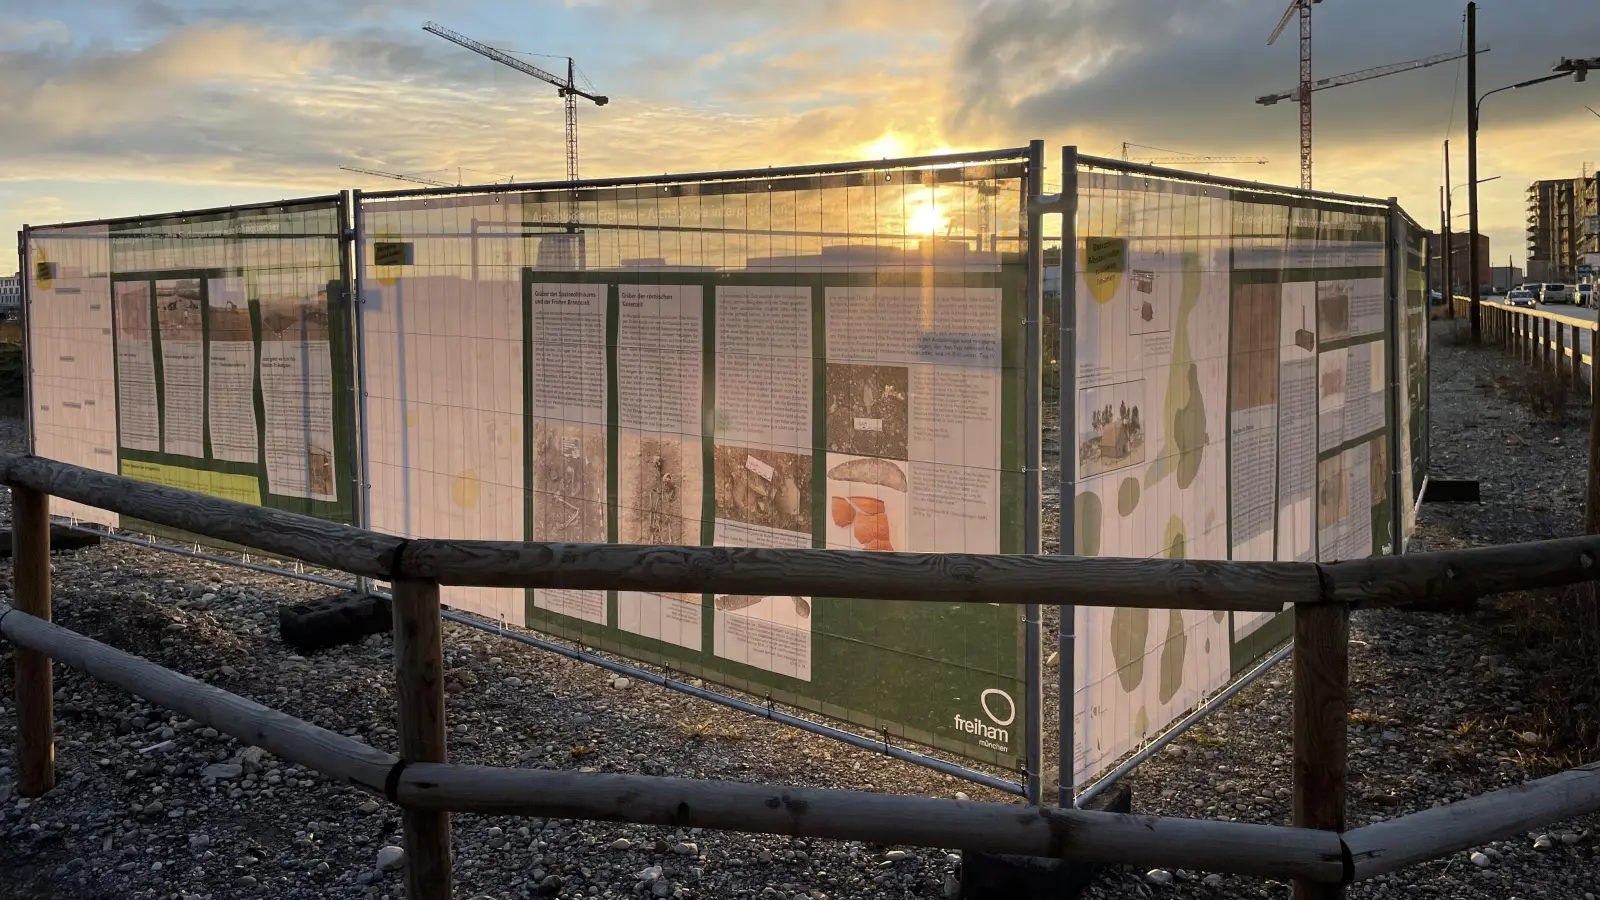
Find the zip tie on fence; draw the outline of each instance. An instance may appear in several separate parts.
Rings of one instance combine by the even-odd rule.
[[[398,805],[397,793],[401,775],[409,762],[404,758],[400,758],[390,769],[385,779],[384,794],[390,802]],[[1348,851],[1345,856],[1349,856]]]

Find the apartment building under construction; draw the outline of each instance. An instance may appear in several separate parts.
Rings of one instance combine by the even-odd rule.
[[[1537,281],[1576,281],[1589,255],[1600,254],[1600,194],[1596,194],[1600,180],[1593,172],[1578,178],[1537,181],[1528,187],[1527,195],[1528,278]]]

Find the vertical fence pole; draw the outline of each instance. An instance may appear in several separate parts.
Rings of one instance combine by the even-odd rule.
[[[1560,377],[1552,339],[1552,327],[1553,323],[1551,319],[1545,318],[1542,325],[1542,340],[1541,355],[1546,373]]]
[[[395,676],[397,688],[400,753],[403,762],[447,762],[442,671],[442,634],[438,583],[398,577],[392,585]],[[406,810],[402,813],[407,900],[452,900],[449,814],[442,811]]]
[[[1590,409],[1586,485],[1585,528],[1587,534],[1600,534],[1600,342],[1595,341],[1600,332],[1591,326],[1590,331],[1591,354],[1590,385]]]
[[[23,362],[24,375],[23,384],[26,450],[30,454],[35,453],[35,414],[33,392],[33,344],[31,336],[32,313],[31,306],[32,297],[31,284],[38,278],[31,258],[31,229],[25,224],[18,235],[19,277],[20,300],[19,305],[19,318],[22,332]]]
[[[1338,831],[1345,829],[1348,708],[1348,607],[1342,604],[1300,604],[1294,609],[1293,656],[1293,753],[1294,757],[1293,824],[1298,827]],[[1343,887],[1297,879],[1293,891],[1293,900],[1343,900]]]
[[[1572,390],[1580,396],[1583,390],[1582,369],[1582,350],[1581,331],[1577,324],[1570,325],[1572,356],[1570,373]]]
[[[1402,230],[1408,227],[1396,198],[1390,197],[1389,202],[1387,253],[1389,269],[1386,309],[1386,365],[1389,375],[1387,421],[1388,426],[1389,480],[1390,537],[1393,555],[1403,554],[1405,541],[1405,500],[1402,489],[1402,462],[1409,466],[1409,460],[1402,461],[1402,423],[1400,413],[1403,405],[1405,386],[1400,369],[1400,350],[1407,318],[1405,307],[1407,292],[1405,261],[1406,248],[1401,239]]]
[[[364,279],[365,228],[362,207],[362,190],[353,188],[348,195],[351,240],[348,255],[350,271],[346,279],[351,295],[350,310],[355,393],[354,398],[355,439],[357,450],[355,469],[355,495],[351,502],[357,526],[372,528],[371,514],[368,419],[368,390],[365,366]],[[373,591],[372,579],[363,576],[357,580],[357,593],[367,594]]]
[[[1076,555],[1076,457],[1075,447],[1076,381],[1076,297],[1078,181],[1078,147],[1069,146],[1062,149],[1062,212],[1059,365],[1060,378],[1058,430],[1060,482],[1058,494],[1059,553]],[[1058,656],[1058,803],[1061,808],[1073,807],[1075,796],[1076,605],[1059,605]]]
[[[1043,212],[1033,198],[1043,194],[1044,141],[1030,141],[1027,186],[1023,200],[1027,208],[1027,289],[1025,334],[1026,354],[1024,485],[1025,495],[1024,545],[1029,553],[1041,553],[1042,398]],[[1043,737],[1043,660],[1041,606],[1030,603],[1024,607],[1026,684],[1025,759],[1025,794],[1028,805],[1041,805],[1042,791]]]
[[[1557,379],[1564,387],[1567,376],[1566,350],[1565,343],[1566,326],[1559,322],[1554,325],[1555,349],[1555,374]]]
[[[18,790],[23,797],[37,797],[51,790],[55,783],[53,748],[53,690],[51,660],[45,653],[17,646],[15,652],[15,692],[17,708]],[[48,495],[28,488],[13,487],[13,553],[15,609],[48,621],[52,615]]]

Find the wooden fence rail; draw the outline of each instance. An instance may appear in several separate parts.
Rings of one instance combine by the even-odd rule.
[[[0,455],[0,481],[11,485],[16,502],[16,607],[0,603],[0,634],[16,644],[19,789],[32,797],[53,786],[50,660],[54,659],[267,750],[398,803],[403,808],[407,893],[414,900],[444,900],[451,895],[450,812],[549,816],[702,827],[1258,875],[1294,881],[1296,900],[1342,897],[1342,885],[1547,821],[1600,809],[1600,777],[1583,770],[1344,834],[1349,613],[1363,607],[1444,608],[1493,592],[1600,581],[1600,537],[1590,536],[1516,545],[1326,563],[1262,563],[575,544],[410,540],[170,489],[44,459]],[[1214,610],[1277,610],[1294,605],[1294,828],[707,781],[450,765],[446,760],[439,584],[557,587],[812,595],[940,602],[1052,603]],[[209,686],[50,623],[48,498],[50,494],[250,548],[393,583],[399,756],[383,752]]]
[[[1585,504],[1585,531],[1589,534],[1600,534],[1600,377],[1596,377],[1595,358],[1600,348],[1600,322],[1540,310],[1511,306],[1507,303],[1482,301],[1484,339],[1506,349],[1517,360],[1529,363],[1538,371],[1550,373],[1560,383],[1570,382],[1573,392],[1581,395],[1584,389],[1582,377],[1584,366],[1589,369],[1588,387],[1590,406]],[[1452,297],[1453,312],[1463,316],[1469,304],[1468,297]],[[1589,333],[1590,354],[1582,353],[1582,334]],[[1571,343],[1567,346],[1563,335],[1570,331]]]

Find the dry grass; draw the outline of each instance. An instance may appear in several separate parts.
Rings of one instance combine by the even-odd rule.
[[[1562,769],[1600,757],[1600,658],[1600,610],[1593,585],[1582,585],[1561,589],[1508,595],[1496,604],[1499,643],[1521,671],[1528,687],[1529,710],[1511,736],[1520,746],[1507,757],[1516,764],[1537,769]]]
[[[1574,395],[1571,385],[1549,372],[1520,366],[1510,371],[1496,374],[1490,389],[1500,398],[1525,406],[1536,419],[1549,422],[1564,420],[1568,414],[1569,403]],[[1508,441],[1524,440],[1521,435],[1511,432],[1508,436]]]
[[[683,736],[690,740],[706,740],[726,742],[737,742],[744,739],[744,733],[739,729],[729,725],[721,724],[710,718],[696,720],[679,720],[678,729]]]

